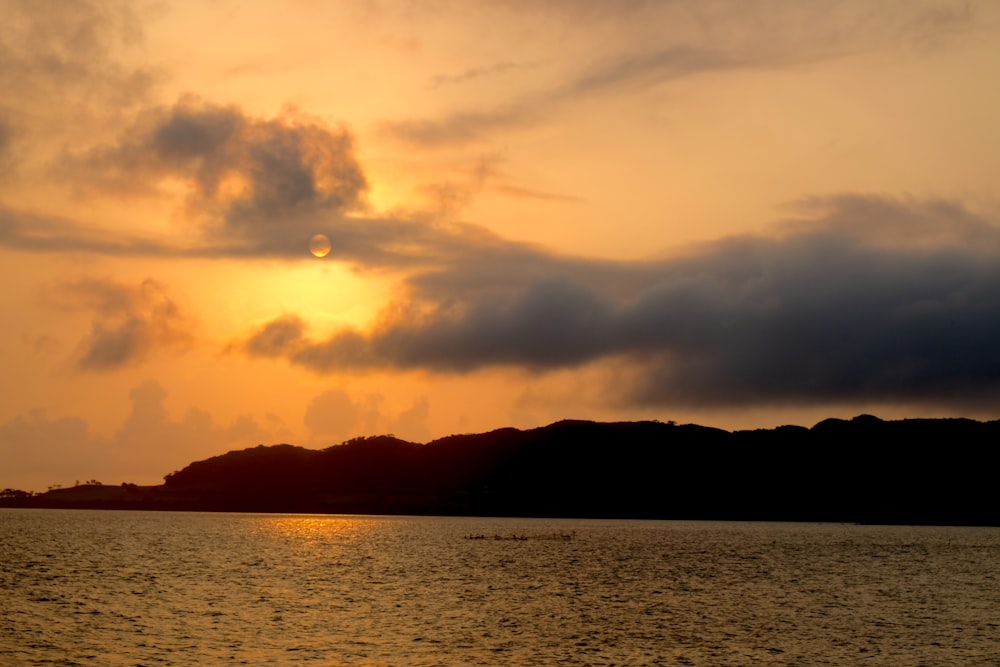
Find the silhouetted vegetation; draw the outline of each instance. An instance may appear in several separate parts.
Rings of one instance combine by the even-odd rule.
[[[161,486],[86,484],[39,494],[0,493],[0,506],[81,507],[227,511],[695,519],[778,520],[884,523],[1000,525],[991,454],[1000,442],[1000,423],[955,419],[919,419],[887,421],[866,414],[847,421],[828,418],[810,429],[796,426],[737,432],[676,423],[563,421],[527,431],[507,428],[486,433],[450,436],[422,445],[387,436],[360,437],[320,451],[285,444],[244,449],[199,461],[168,475]]]
[[[17,499],[28,498],[34,495],[33,492],[16,489],[6,488],[0,491],[0,498],[9,499]]]

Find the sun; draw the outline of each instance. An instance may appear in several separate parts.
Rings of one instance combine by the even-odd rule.
[[[309,246],[310,251],[315,257],[320,258],[327,256],[330,252],[332,247],[329,238],[323,234],[316,234],[310,239]]]

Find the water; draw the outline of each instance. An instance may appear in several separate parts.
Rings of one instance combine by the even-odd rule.
[[[1000,529],[888,527],[800,524],[213,514],[0,509],[0,665],[213,665],[217,664],[412,665],[1000,665]]]

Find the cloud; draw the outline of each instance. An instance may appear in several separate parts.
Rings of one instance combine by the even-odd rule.
[[[668,49],[644,53],[622,55],[608,61],[594,64],[571,81],[542,91],[524,95],[489,109],[456,111],[437,118],[412,119],[388,122],[383,127],[387,135],[405,143],[417,146],[460,145],[487,139],[498,132],[536,125],[551,117],[558,108],[585,96],[592,96],[629,85],[651,84],[735,65],[730,59],[712,51],[686,47],[673,47]]]
[[[109,231],[86,226],[70,218],[44,214],[7,207],[0,203],[0,246],[26,251],[50,253],[71,252],[82,252],[113,256],[189,256],[200,257],[225,256],[236,254],[235,249],[210,245],[200,246],[181,246],[138,235],[131,236],[126,233]]]
[[[503,61],[489,66],[470,68],[458,74],[452,75],[439,75],[434,77],[427,86],[432,89],[447,86],[467,83],[487,78],[491,78],[513,70],[533,66],[529,64],[507,61]]]
[[[430,436],[430,429],[428,423],[430,412],[430,401],[425,397],[420,397],[408,408],[399,414],[393,421],[391,427],[391,432],[398,436],[408,440],[420,442],[428,440]]]
[[[18,160],[16,153],[16,135],[13,124],[7,119],[4,116],[2,107],[0,110],[0,183],[7,180],[16,169]]]
[[[592,34],[599,24],[612,35],[629,35],[620,41],[600,32],[604,57],[595,60],[577,54],[566,44],[567,62],[550,64],[550,68],[566,67],[571,71],[557,75],[547,87],[520,92],[488,108],[456,109],[435,117],[390,121],[383,126],[387,135],[412,146],[462,145],[487,140],[499,133],[544,123],[560,109],[596,97],[648,90],[657,85],[691,76],[750,68],[774,68],[832,59],[863,51],[904,47],[925,50],[942,46],[976,26],[979,18],[968,3],[959,1],[866,3],[845,2],[797,2],[751,3],[727,0],[659,3],[547,3],[535,8],[543,19],[564,30],[567,23],[575,26],[580,34]],[[491,68],[479,68],[454,78],[461,81],[495,73]],[[514,1],[505,7],[519,14],[532,9]]]
[[[331,240],[332,248],[328,257],[367,268],[400,268],[433,266],[453,261],[457,258],[530,245],[505,241],[485,228],[470,224],[443,222],[425,214],[398,213],[390,216],[329,216],[316,218],[315,222],[288,220],[286,226],[277,218],[272,229],[236,230],[227,237],[225,221],[219,221],[204,234],[186,238],[180,233],[175,239],[93,228],[69,218],[6,207],[0,202],[0,247],[39,253],[77,252],[119,257],[218,258],[309,258],[309,240],[315,233],[323,233]]]
[[[559,109],[584,97],[591,97],[630,88],[634,89],[715,70],[764,65],[764,60],[756,56],[735,57],[714,50],[683,45],[641,52],[621,54],[593,64],[569,81],[538,92],[523,95],[489,109],[455,111],[438,118],[410,119],[385,123],[384,130],[388,136],[415,146],[462,145],[487,139],[498,132],[532,126],[545,121]]]
[[[421,395],[409,407],[394,415],[384,413],[382,407],[383,397],[379,394],[370,394],[361,398],[353,398],[344,390],[335,388],[326,391],[313,398],[306,409],[303,421],[312,434],[326,443],[341,442],[351,437],[388,432],[413,441],[422,441],[429,438],[428,418],[430,411],[430,401]]]
[[[512,197],[552,202],[573,203],[579,203],[586,200],[581,197],[547,192],[518,186],[501,184],[492,187],[493,190],[502,194]]]
[[[371,331],[343,330],[324,340],[310,338],[303,322],[287,317],[273,322],[242,343],[249,356],[279,356],[321,374],[386,368],[468,373],[491,367],[513,367],[539,372],[606,361],[631,368],[630,382],[612,390],[624,403],[729,405],[852,400],[915,400],[961,404],[1000,397],[1000,268],[1000,228],[953,202],[843,195],[804,202],[813,215],[771,237],[735,237],[708,244],[688,256],[634,264],[572,260],[542,253],[497,253],[495,262],[455,263],[450,268],[413,276],[409,282],[411,303],[387,313]]]
[[[114,232],[85,225],[76,220],[0,205],[0,246],[37,252],[85,252],[116,256],[201,257],[308,257],[308,241],[315,233],[324,233],[332,243],[331,258],[369,267],[431,266],[499,247],[515,247],[478,226],[444,222],[428,214],[399,212],[392,215],[371,215],[365,200],[367,181],[353,150],[353,140],[345,128],[331,128],[317,119],[292,111],[271,119],[253,118],[235,106],[214,105],[188,96],[172,106],[147,109],[113,143],[66,156],[62,175],[101,193],[119,196],[161,196],[173,201],[178,181],[186,185],[189,195],[181,211],[190,223],[187,232],[159,238],[123,230]]]
[[[253,356],[264,357],[279,357],[293,352],[301,346],[306,325],[302,319],[293,315],[288,315],[267,323],[256,332],[246,341],[245,346],[246,351]]]
[[[138,46],[143,40],[141,25],[132,2],[78,0],[60,4],[57,12],[47,5],[27,0],[7,0],[4,4],[4,20],[0,27],[0,60],[6,64],[0,70],[0,95],[13,101],[67,99],[86,104],[94,100],[105,102],[127,103],[140,99],[155,79],[153,72],[142,68],[130,69],[116,61],[116,54],[124,49]]]
[[[272,243],[292,237],[299,241],[309,236],[318,223],[362,208],[367,182],[354,155],[352,138],[344,129],[330,128],[315,118],[290,110],[274,120],[247,117],[238,107],[215,105],[187,96],[171,107],[160,107],[144,110],[115,146],[97,148],[71,161],[75,175],[95,179],[99,187],[133,193],[177,178],[190,187],[189,214],[206,222],[211,234],[222,238],[234,236],[246,241]]]
[[[195,460],[236,447],[245,447],[263,441],[273,442],[290,435],[274,425],[266,430],[249,416],[241,416],[227,424],[218,424],[204,411],[192,408],[176,419],[169,414],[164,404],[168,394],[158,380],[147,379],[129,391],[130,410],[124,421],[108,437],[93,432],[86,421],[78,417],[51,417],[42,411],[31,411],[0,425],[0,457],[4,461],[2,485],[41,490],[54,483],[70,484],[74,481],[95,478],[106,483],[133,482],[143,484],[160,483],[164,475]]]
[[[113,281],[89,279],[62,285],[53,299],[65,307],[92,310],[93,316],[90,331],[79,343],[75,359],[75,368],[85,371],[108,371],[138,363],[162,348],[183,349],[192,339],[192,324],[169,295],[163,285],[151,279],[147,279],[137,286],[124,285]]]
[[[53,147],[105,131],[110,126],[120,126],[123,117],[145,101],[164,76],[158,69],[141,63],[143,36],[137,3],[118,0],[75,0],[54,5],[26,0],[4,0],[0,32],[0,113],[7,118],[7,144],[18,148],[19,161],[4,164],[0,153],[0,164],[7,168],[6,177],[22,176],[34,166],[50,161]],[[46,174],[40,177],[47,182],[52,179]]]
[[[532,100],[512,103],[493,109],[478,111],[468,110],[451,113],[443,118],[415,119],[387,122],[384,126],[385,133],[389,136],[405,143],[417,146],[430,146],[464,144],[480,140],[497,131],[531,125],[545,117],[545,113],[538,108],[543,105]]]
[[[648,85],[715,70],[764,64],[764,58],[750,56],[734,57],[713,49],[674,46],[669,48],[637,53],[626,54],[596,64],[564,88],[557,90],[553,97],[566,99],[588,94],[598,93],[622,86]]]
[[[0,164],[9,158],[9,153],[11,149],[13,141],[13,131],[9,122],[0,115]]]
[[[788,209],[799,214],[778,226],[787,233],[847,238],[884,248],[934,249],[955,248],[969,250],[997,251],[998,238],[996,226],[968,209],[958,201],[943,199],[920,200],[912,198],[899,199],[854,193],[845,193],[840,195],[821,197],[806,197],[789,204]]]
[[[50,418],[44,411],[36,410],[20,415],[0,426],[0,453],[5,461],[3,473],[7,479],[20,479],[24,482],[6,483],[2,485],[20,484],[34,490],[42,490],[54,483],[64,484],[70,475],[77,475],[90,470],[96,452],[91,446],[96,440],[84,420],[78,417],[66,417]],[[105,449],[103,442],[97,451]]]
[[[331,389],[313,398],[307,407],[304,418],[304,423],[313,433],[325,436],[333,436],[346,437],[360,420],[361,407],[356,404],[345,391],[338,389]]]

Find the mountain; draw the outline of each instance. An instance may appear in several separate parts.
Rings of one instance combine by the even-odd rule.
[[[867,414],[848,420],[826,419],[810,429],[797,426],[734,432],[700,426],[669,423],[563,421],[529,431],[507,428],[479,434],[453,435],[420,445],[388,436],[361,437],[319,451],[286,444],[248,448],[195,462],[167,476],[163,485],[150,487],[85,485],[33,495],[8,490],[0,494],[0,506],[156,509],[215,511],[586,517],[820,521],[882,523],[1000,525],[1000,504],[996,501],[993,454],[1000,442],[1000,421],[980,422],[963,419],[913,419],[885,422]]]

